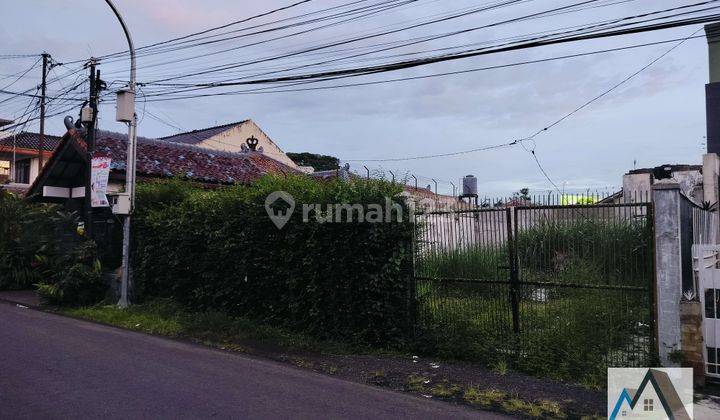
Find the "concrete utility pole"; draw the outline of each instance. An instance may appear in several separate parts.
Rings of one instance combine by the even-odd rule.
[[[86,148],[87,165],[86,169],[85,192],[84,208],[86,225],[85,229],[87,237],[93,238],[93,220],[91,179],[92,167],[92,161],[95,145],[96,128],[98,108],[97,105],[99,82],[99,71],[96,72],[96,61],[93,57],[90,61],[89,67],[90,71],[89,80],[90,85],[89,102],[89,108],[91,111],[91,116],[89,122],[87,123]]]
[[[45,130],[45,111],[47,76],[50,55],[47,53],[43,53],[42,57],[43,62],[42,71],[41,90],[40,107],[39,148],[39,158],[38,175],[41,171],[43,166],[44,160],[43,154],[44,150]]]
[[[130,246],[130,237],[131,215],[134,208],[135,192],[136,136],[136,120],[134,101],[136,86],[136,58],[134,46],[130,33],[120,13],[111,0],[105,0],[119,21],[125,34],[128,43],[130,55],[130,75],[128,91],[118,93],[118,115],[116,119],[128,123],[128,138],[127,153],[126,176],[126,189],[125,194],[129,195],[129,210],[123,225],[122,275],[120,297],[118,304],[121,308],[126,308],[129,303],[128,297]],[[121,111],[121,99],[126,99],[131,98],[130,108],[128,115],[120,115],[125,113]]]

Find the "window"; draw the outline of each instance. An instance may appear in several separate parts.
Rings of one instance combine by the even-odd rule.
[[[653,399],[644,399],[644,411],[653,411]]]
[[[15,170],[15,182],[23,184],[30,184],[30,167],[31,159],[26,159],[17,162]]]
[[[715,301],[715,295],[716,289],[705,289],[705,297],[704,302],[705,318],[710,319],[716,318]]]
[[[621,414],[623,417],[627,416],[627,411],[625,410],[623,410]]]
[[[8,161],[0,160],[0,182],[2,182],[6,180],[10,177],[10,162]]]
[[[711,373],[713,374],[720,373],[720,360],[718,357],[720,352],[718,350],[720,349],[713,347],[706,347],[707,355],[707,373]]]

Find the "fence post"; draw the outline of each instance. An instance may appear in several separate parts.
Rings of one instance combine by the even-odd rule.
[[[669,360],[669,353],[680,348],[681,340],[680,311],[680,303],[682,295],[682,264],[681,257],[682,253],[681,236],[681,199],[679,183],[663,180],[653,185],[654,228],[655,236],[655,284],[657,343],[660,362],[665,366],[672,366],[673,362]]]
[[[517,207],[506,208],[507,233],[510,268],[510,298],[513,327],[513,332],[518,333],[520,329],[519,292],[519,268],[517,250],[518,214]]]

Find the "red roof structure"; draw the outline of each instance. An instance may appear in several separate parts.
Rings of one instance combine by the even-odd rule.
[[[236,153],[207,149],[191,145],[138,137],[137,156],[137,172],[138,176],[161,177],[182,177],[202,182],[224,184],[241,183],[246,184],[256,180],[265,174],[276,173],[298,173],[298,171],[259,152]],[[98,131],[94,155],[112,158],[111,170],[124,173],[126,164],[127,135],[117,133]]]
[[[39,150],[39,133],[21,132],[16,135],[10,135],[0,138],[0,149],[10,150],[14,147],[20,149],[35,150]],[[60,143],[61,137],[46,134],[42,150],[50,152],[54,151]]]
[[[195,146],[139,137],[137,147],[137,178],[160,178],[179,177],[207,184],[249,184],[267,174],[278,173],[290,174],[298,171],[259,152],[252,151],[236,153],[206,149]],[[27,195],[42,196],[42,186],[69,186],[82,185],[87,164],[85,139],[83,131],[71,129],[62,138],[55,152],[30,188]],[[94,156],[111,157],[111,180],[124,179],[126,166],[127,135],[104,131],[97,131]]]

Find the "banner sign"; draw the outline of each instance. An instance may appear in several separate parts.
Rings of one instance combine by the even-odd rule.
[[[91,172],[91,207],[109,207],[108,199],[106,195],[109,177],[111,159],[106,157],[92,157]]]

